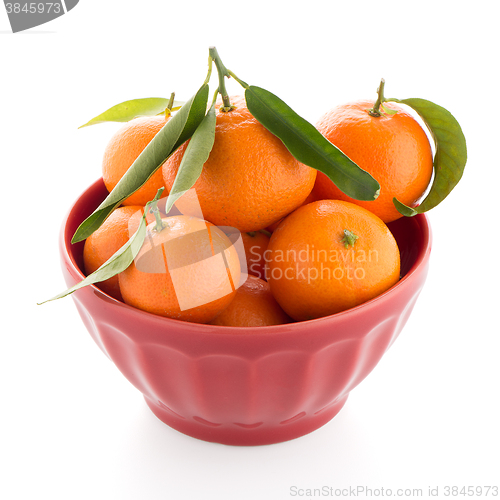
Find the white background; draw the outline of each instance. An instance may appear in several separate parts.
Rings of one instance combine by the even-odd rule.
[[[430,487],[438,487],[443,499],[445,486],[500,485],[499,312],[498,189],[500,182],[499,36],[495,1],[392,1],[222,2],[160,2],[156,0],[82,0],[71,12],[55,21],[23,33],[12,34],[4,8],[0,5],[0,153],[2,205],[1,284],[2,294],[0,452],[2,458],[0,496],[6,499],[98,500],[173,499],[286,499],[307,489],[365,487],[374,489],[421,488],[426,498]],[[460,122],[467,139],[469,158],[463,180],[444,203],[429,213],[434,239],[429,278],[405,330],[372,373],[352,392],[343,410],[330,423],[308,436],[282,444],[254,448],[230,447],[197,441],[168,428],[153,416],[142,398],[94,344],[80,320],[70,297],[40,306],[35,304],[65,289],[60,269],[57,242],[61,219],[74,199],[99,176],[103,147],[118,125],[109,124],[78,130],[78,126],[110,106],[127,99],[152,96],[189,98],[205,78],[209,45],[215,45],[226,65],[244,80],[273,91],[313,124],[330,107],[352,99],[373,98],[381,76],[386,79],[386,97],[424,97],[449,109]],[[235,94],[241,90],[233,81],[228,88]]]

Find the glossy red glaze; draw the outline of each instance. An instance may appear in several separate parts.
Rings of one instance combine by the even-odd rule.
[[[178,431],[203,440],[233,445],[258,445],[276,443],[296,438],[319,428],[333,418],[343,406],[350,391],[368,375],[400,333],[410,314],[426,279],[431,246],[431,235],[427,218],[423,214],[412,218],[404,218],[389,224],[400,248],[402,260],[402,278],[395,286],[375,299],[352,309],[327,317],[304,322],[257,328],[224,327],[189,323],[158,316],[136,309],[114,299],[92,286],[85,287],[72,295],[82,320],[96,343],[133,385],[142,392],[148,405],[159,419]],[[104,199],[107,190],[100,179],[83,193],[70,210],[61,230],[60,247],[64,277],[69,287],[82,280],[82,257],[83,243],[72,245],[70,241],[77,227]]]

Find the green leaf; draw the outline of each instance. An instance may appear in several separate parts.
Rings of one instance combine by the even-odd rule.
[[[72,239],[72,243],[84,240],[98,228],[116,207],[120,205],[124,200],[141,187],[181,144],[191,137],[205,116],[208,96],[208,85],[204,84],[192,98],[176,113],[156,135],[146,147],[107,197],[87,219],[83,221],[77,229]]]
[[[281,139],[292,155],[301,162],[326,174],[337,186],[341,190],[352,198],[360,200],[374,200],[379,195],[380,185],[369,173],[363,170],[331,143],[310,123],[301,117],[275,95],[259,87],[246,85],[245,96],[249,111],[258,121],[272,133]]]
[[[129,267],[138,253],[142,246],[145,238],[147,225],[146,222],[146,216],[149,209],[149,204],[145,208],[138,228],[132,237],[114,254],[103,264],[97,270],[90,274],[84,279],[72,287],[61,293],[45,301],[37,304],[39,305],[62,298],[74,292],[79,289],[89,285],[104,281],[120,273]]]
[[[407,105],[417,112],[429,129],[434,140],[436,149],[434,160],[434,179],[427,195],[418,207],[412,208],[405,205],[394,198],[393,202],[400,213],[406,216],[411,216],[428,211],[436,206],[446,198],[461,179],[467,160],[467,150],[465,137],[458,122],[448,110],[430,101],[417,98],[411,98],[402,100],[394,99],[389,100]]]
[[[100,123],[109,122],[127,122],[140,116],[155,116],[164,112],[169,103],[169,99],[161,98],[143,98],[125,101],[110,108],[101,114],[93,118],[85,124],[79,127],[80,128]],[[185,103],[174,100],[172,110],[177,109]]]
[[[393,197],[393,202],[397,210],[403,215],[407,217],[411,217],[418,214],[419,212],[414,208],[408,206],[400,202],[397,198]]]
[[[168,213],[176,201],[181,197],[183,193],[191,189],[201,174],[204,163],[207,161],[213,146],[215,138],[216,116],[214,103],[201,123],[192,136],[185,151],[166,204],[165,211]]]
[[[380,108],[382,108],[383,112],[388,115],[392,115],[397,114],[398,111],[387,107],[382,103],[380,104]]]

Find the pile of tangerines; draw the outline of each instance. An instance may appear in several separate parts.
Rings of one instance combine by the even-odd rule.
[[[199,213],[196,217],[190,210],[192,199],[183,195],[176,200],[177,215],[164,214],[160,203],[150,204],[160,192],[171,193],[190,141],[182,143],[136,191],[123,201],[85,241],[83,256],[86,275],[94,273],[126,244],[143,217],[147,220],[146,237],[133,262],[118,274],[96,284],[105,293],[139,309],[174,319],[225,326],[254,327],[309,320],[341,312],[370,300],[396,284],[400,278],[400,256],[398,246],[387,224],[403,216],[394,199],[409,207],[417,207],[429,187],[435,166],[429,135],[408,108],[382,100],[382,83],[377,100],[351,102],[329,110],[314,126],[327,140],[378,181],[381,194],[371,202],[350,198],[325,174],[297,159],[285,144],[252,114],[244,96],[228,96],[218,89],[224,100],[215,102],[215,133],[211,150],[193,186]],[[111,192],[152,140],[173,116],[168,112],[149,116],[134,117],[114,134],[104,152],[102,174],[107,190]],[[244,247],[244,254],[238,251],[226,228],[237,230]]]
[[[133,306],[158,314],[183,320],[233,326],[262,326],[311,319],[339,312],[371,299],[394,285],[399,280],[400,260],[397,244],[385,223],[401,217],[391,200],[394,196],[408,205],[415,205],[428,186],[432,173],[432,149],[426,134],[416,120],[401,108],[395,115],[371,116],[368,111],[374,102],[357,102],[338,107],[322,117],[316,126],[328,139],[379,181],[382,187],[380,196],[374,201],[365,202],[349,199],[323,174],[297,161],[280,141],[250,114],[243,97],[231,97],[232,111],[218,110],[214,146],[194,187],[208,230],[206,239],[198,227],[201,220],[186,215],[167,217],[164,229],[158,230],[152,213],[147,231],[158,243],[194,233],[213,246],[210,256],[225,251],[234,259],[225,267],[218,265],[220,260],[203,258],[195,273],[191,267],[184,266],[189,291],[202,304],[181,311],[172,278],[166,266],[165,272],[140,271],[134,262],[124,272],[98,285],[108,294]],[[161,187],[171,189],[187,144],[179,148],[149,180],[123,203],[84,244],[85,273],[92,273],[125,244],[130,234],[129,218],[143,209]],[[110,192],[144,148],[165,123],[165,116],[138,118],[130,121],[113,136],[104,153],[103,179]],[[246,253],[248,277],[239,288],[240,263],[217,226],[233,227],[241,231]],[[194,239],[180,247],[182,251],[204,254]],[[220,287],[224,295],[211,300]]]

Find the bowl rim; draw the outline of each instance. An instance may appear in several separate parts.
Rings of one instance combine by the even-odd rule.
[[[263,335],[284,332],[290,333],[296,330],[301,330],[306,326],[335,321],[336,317],[340,321],[345,318],[377,307],[380,302],[388,301],[399,289],[408,286],[414,275],[429,261],[432,243],[432,232],[428,216],[422,213],[411,218],[417,220],[422,233],[422,249],[418,254],[413,264],[406,274],[395,284],[383,293],[361,304],[335,314],[313,319],[277,325],[272,325],[256,327],[242,327],[215,325],[188,322],[158,315],[136,308],[116,299],[102,291],[94,284],[86,286],[92,288],[95,298],[125,309],[131,314],[146,320],[168,324],[173,322],[177,326],[188,327],[198,333],[204,333],[210,335],[227,335],[230,330],[232,335]],[[59,238],[61,258],[67,263],[71,264],[72,274],[77,274],[80,279],[87,277],[73,258],[73,253],[68,246],[72,243],[66,236],[67,222],[79,201],[90,191],[96,189],[98,184],[102,184],[104,179],[100,178],[83,190],[73,202],[62,220]],[[81,290],[76,290],[73,294],[77,294]]]

